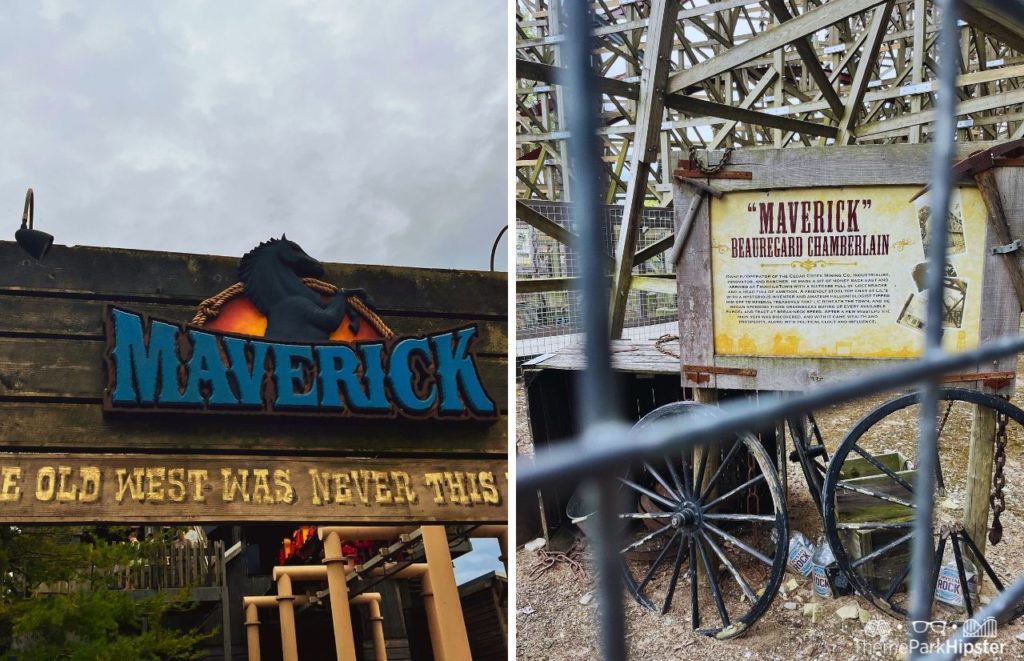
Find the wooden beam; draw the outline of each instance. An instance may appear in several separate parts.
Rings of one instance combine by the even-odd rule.
[[[887,0],[833,0],[833,1],[810,10],[798,17],[770,30],[761,33],[721,54],[698,63],[671,76],[666,90],[671,93],[678,92],[707,79],[735,68],[747,62],[851,16],[881,4]]]
[[[669,234],[646,247],[636,252],[633,258],[634,265],[640,264],[671,248],[674,242],[674,234]]]
[[[716,117],[728,120],[822,137],[836,137],[836,128],[816,123],[709,101],[681,94],[665,94],[664,106],[691,115]],[[563,79],[566,69],[517,59],[517,76],[557,84]],[[601,76],[595,76],[598,89],[605,94],[637,100],[639,96],[639,85]],[[538,142],[544,139],[568,138],[568,131],[541,135],[526,135],[517,137],[517,142]],[[631,133],[631,129],[619,133]]]
[[[764,93],[780,74],[773,66],[765,73],[757,83],[754,88],[750,90],[738,107],[742,109],[749,109]],[[733,130],[738,122],[734,121],[730,121],[725,124],[714,136],[711,141],[707,146],[707,149],[712,150],[717,149]]]
[[[993,169],[992,168],[976,173],[974,177],[987,208],[988,214],[988,224],[994,233],[999,243],[1003,245],[1010,244],[1012,240],[1009,227]],[[1009,277],[1022,310],[1024,310],[1024,278],[1017,252],[1006,252],[1000,255],[1007,269]]]
[[[839,125],[839,133],[836,139],[837,144],[844,145],[851,143],[853,137],[851,131],[859,116],[863,99],[867,89],[867,85],[874,71],[885,30],[893,9],[893,3],[891,0],[884,5],[875,9],[868,30],[869,35],[862,49],[862,53]]]
[[[1019,9],[1016,20],[1004,13],[993,11],[991,4],[982,0],[964,0],[958,4],[961,16],[964,21],[1003,42],[1018,52],[1024,52],[1024,25],[1019,18]],[[1005,3],[1010,6],[1015,3]]]
[[[690,115],[707,115],[733,121],[779,129],[807,135],[830,138],[837,136],[837,128],[817,123],[795,119],[770,113],[746,109],[708,101],[681,94],[669,94],[665,96],[665,106]]]
[[[906,114],[897,116],[893,118],[859,126],[853,131],[858,138],[879,136],[883,134],[933,122],[935,115],[935,110],[926,110],[916,114]],[[978,112],[1024,103],[1024,89],[1017,89],[990,96],[970,99],[957,104],[956,111],[957,117]]]
[[[801,58],[836,118],[842,116],[844,106],[829,77],[824,71],[816,53],[808,38],[804,36],[793,42]],[[768,0],[768,5],[772,12],[781,23],[789,22],[794,18],[783,0]]]
[[[0,466],[5,477],[4,520],[6,524],[35,523],[59,524],[121,522],[150,523],[188,522],[193,523],[284,522],[335,523],[339,521],[370,524],[422,522],[455,522],[504,523],[507,519],[506,501],[508,490],[505,458],[475,459],[372,458],[347,456],[315,457],[224,455],[52,453],[17,452],[0,454]],[[479,486],[471,504],[445,486],[444,471],[479,475]],[[359,492],[357,478],[370,486]]]
[[[632,275],[631,280],[632,289],[643,291],[673,295],[677,294],[677,284],[673,275],[667,275],[663,277],[659,277]]]
[[[612,339],[620,338],[623,329],[637,239],[647,188],[647,181],[651,165],[657,156],[658,136],[665,107],[663,93],[670,69],[670,55],[673,39],[673,30],[679,5],[678,0],[654,0],[650,10],[648,31],[636,118],[633,153],[618,240],[615,253],[610,296],[610,335]]]
[[[521,200],[516,200],[516,217],[563,244],[571,246],[578,245],[578,237],[572,233],[529,206]]]

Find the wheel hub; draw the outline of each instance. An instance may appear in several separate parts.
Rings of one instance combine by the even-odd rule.
[[[694,530],[700,526],[701,517],[699,511],[695,505],[691,503],[683,503],[675,513],[670,517],[670,522],[673,528],[690,530]]]

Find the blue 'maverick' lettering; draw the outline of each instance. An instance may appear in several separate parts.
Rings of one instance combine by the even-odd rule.
[[[426,338],[410,338],[401,340],[394,345],[389,362],[388,377],[392,391],[397,400],[396,404],[401,408],[412,413],[423,413],[430,410],[437,398],[436,386],[432,383],[428,389],[428,394],[423,398],[419,398],[416,393],[413,380],[416,376],[412,364],[412,358],[414,354],[420,354],[429,362],[430,358],[429,343]]]
[[[459,414],[465,410],[460,397],[460,391],[465,395],[465,403],[478,415],[494,414],[496,410],[494,402],[488,397],[481,382],[477,368],[469,351],[469,346],[476,333],[476,327],[467,327],[458,331],[439,334],[430,337],[437,360],[436,374],[441,395],[439,412],[449,414]]]
[[[497,418],[497,407],[484,388],[471,348],[478,329],[472,326],[427,336],[399,338],[395,340],[306,344],[264,341],[146,319],[140,314],[112,307],[108,308],[109,355],[108,407],[118,409],[153,407],[221,410],[246,409],[270,412],[315,411],[348,415],[458,418],[462,417]]]
[[[209,333],[189,329],[188,334],[193,342],[193,353],[188,363],[188,379],[183,397],[191,403],[202,403],[200,388],[202,382],[209,382],[211,390],[207,402],[218,406],[235,404],[239,401],[232,391],[227,378],[227,371],[223,363],[216,337]]]
[[[346,402],[353,410],[361,412],[380,411],[386,412],[390,408],[383,389],[383,380],[379,378],[379,392],[373,393],[373,382],[368,382],[365,389],[358,373],[360,359],[353,348],[347,345],[316,346],[317,357],[320,369],[319,373],[321,393],[321,406],[342,409]],[[377,344],[378,361],[383,345]]]
[[[391,405],[388,399],[385,386],[384,361],[384,345],[379,343],[361,345],[360,350],[363,361],[363,377],[367,390],[367,411],[387,411],[391,409]]]
[[[275,365],[275,378],[277,386],[277,395],[274,406],[282,408],[316,407],[319,398],[317,383],[314,378],[306,389],[303,364],[311,370],[313,366],[312,346],[304,345],[271,344]]]
[[[115,345],[112,353],[116,386],[111,396],[112,402],[129,405],[140,404],[151,405],[157,403],[178,404],[185,403],[178,389],[177,370],[179,363],[175,343],[177,328],[172,325],[156,321],[151,324],[148,344],[144,337],[141,315],[113,309],[112,314],[115,338]]]
[[[265,342],[249,341],[234,337],[224,337],[223,341],[230,361],[230,370],[237,384],[242,406],[262,407],[262,395],[261,388],[265,373],[265,364],[267,355],[271,345]],[[251,368],[248,364],[245,349],[247,345],[252,347],[253,358]]]

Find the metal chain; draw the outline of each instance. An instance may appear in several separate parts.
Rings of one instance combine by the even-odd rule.
[[[1003,530],[1000,519],[1001,514],[1006,509],[1004,492],[1005,482],[1004,470],[1006,459],[1007,431],[1008,416],[997,411],[997,424],[994,460],[995,470],[993,480],[993,491],[990,497],[990,504],[993,514],[993,523],[988,535],[989,542],[994,545],[1000,542]]]
[[[702,163],[697,154],[698,147],[692,145],[689,150],[689,158],[691,168],[695,168],[706,175],[713,175],[718,173],[729,163],[731,155],[735,148],[730,147],[725,149],[722,157],[717,164],[713,165]]]
[[[671,357],[680,358],[680,354],[673,352],[669,349],[665,348],[665,345],[672,342],[676,342],[680,339],[678,335],[666,334],[658,338],[655,342],[655,348],[660,352]]]

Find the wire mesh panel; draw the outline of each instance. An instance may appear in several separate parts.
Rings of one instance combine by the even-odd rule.
[[[580,296],[565,283],[557,283],[563,286],[545,291],[516,293],[517,330],[516,354],[519,359],[551,352],[582,341],[580,319]],[[518,219],[516,237],[516,272],[518,280],[577,278],[581,275],[578,253],[568,246],[523,221]],[[677,303],[675,294],[647,291],[631,291],[627,303],[624,337],[638,339],[652,339],[677,332]],[[645,248],[672,235],[674,223],[672,209],[650,207],[644,210],[637,250]],[[566,203],[530,200],[525,204],[569,232],[576,233],[576,228],[569,216],[570,205]],[[603,210],[608,230],[602,238],[608,255],[613,254],[622,218],[622,206],[604,206]],[[634,267],[634,275],[659,276],[672,274],[666,253],[662,253]]]

